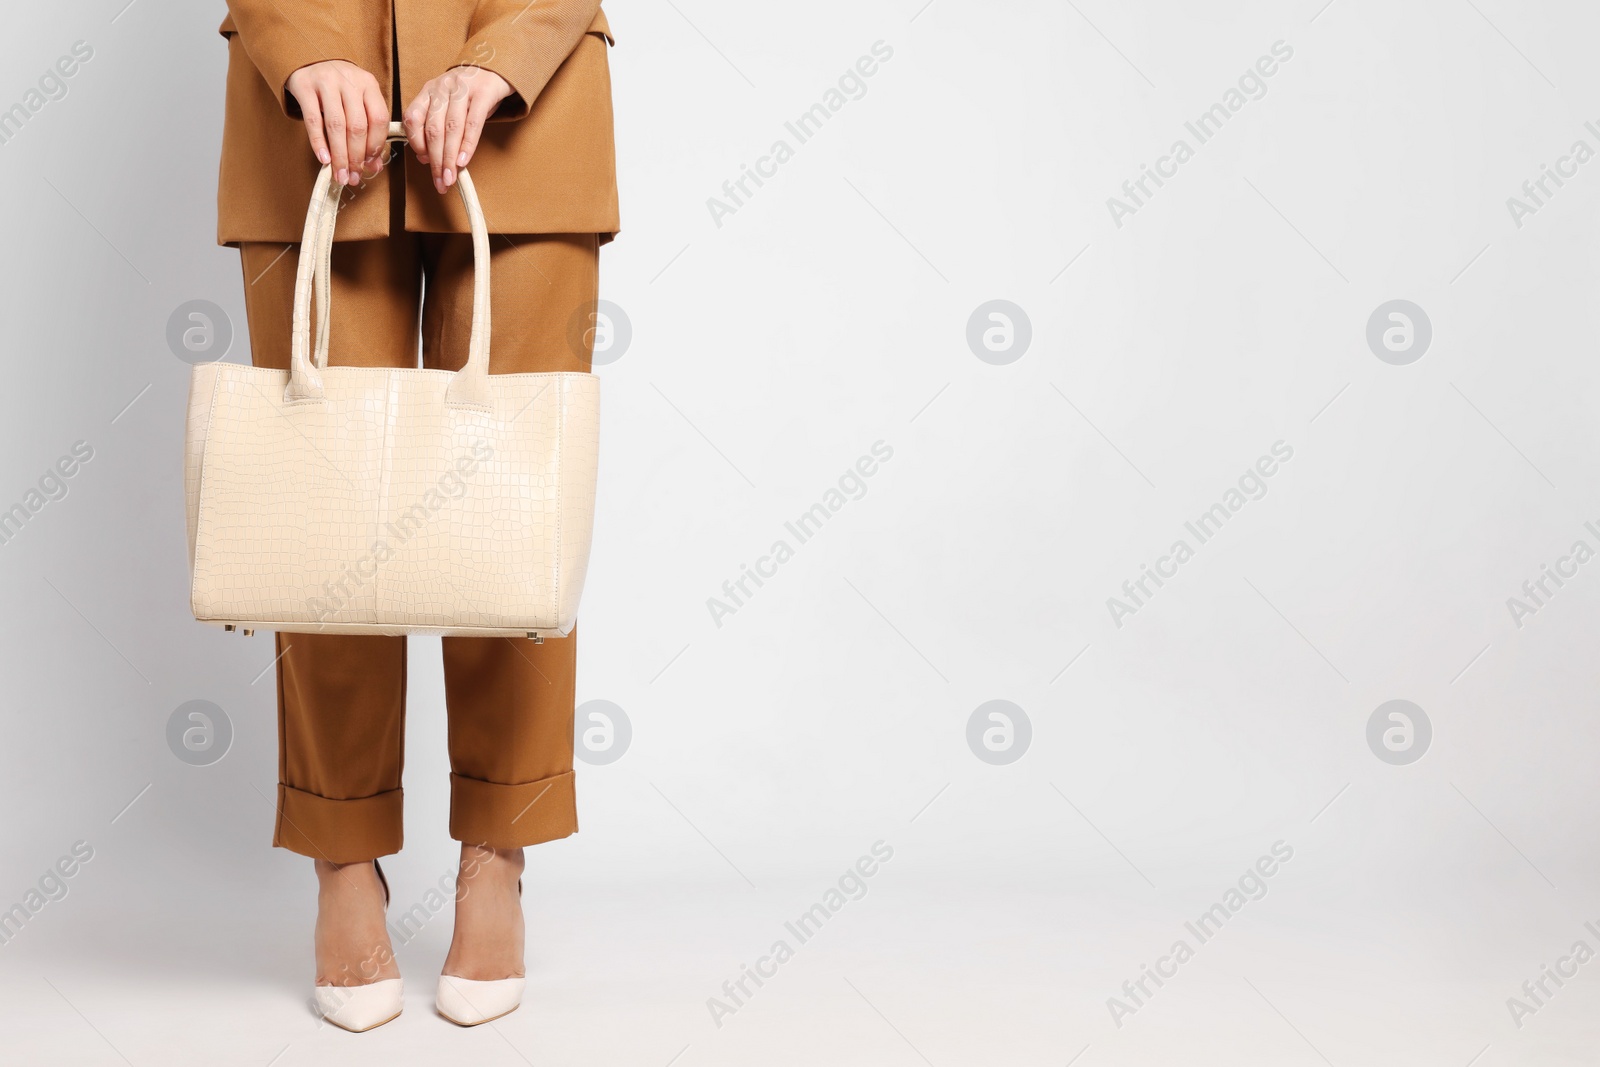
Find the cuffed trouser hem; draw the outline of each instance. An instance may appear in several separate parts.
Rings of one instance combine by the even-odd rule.
[[[403,841],[403,791],[399,788],[371,796],[352,799],[332,799],[280,784],[273,844],[310,857],[340,864],[366,861],[399,852]]]
[[[570,772],[524,784],[498,784],[451,773],[450,836],[458,841],[504,849],[523,847],[569,836],[577,831],[574,772]]]

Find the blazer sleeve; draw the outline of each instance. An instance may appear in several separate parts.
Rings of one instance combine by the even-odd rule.
[[[494,119],[518,119],[527,115],[541,92],[596,20],[601,0],[479,0],[466,42],[454,65],[481,67],[499,75],[509,83],[515,93],[496,110]]]
[[[337,19],[343,5],[312,0],[227,0],[229,19],[223,26],[224,34],[231,27],[237,34],[246,53],[278,97],[287,117],[298,119],[302,117],[300,107],[286,89],[287,78],[301,67],[327,60],[358,62],[357,51],[348,41],[339,27]]]

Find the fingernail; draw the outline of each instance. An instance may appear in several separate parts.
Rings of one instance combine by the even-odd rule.
[[[325,150],[319,150],[318,155],[318,159],[323,165],[327,165],[330,161],[329,153]]]
[[[467,162],[467,155],[465,150],[458,155],[457,164],[459,166],[465,166]]]
[[[347,182],[348,172],[345,168],[340,168],[336,174],[336,179],[340,184],[344,184]]]
[[[455,179],[455,175],[453,170],[447,167],[444,172],[444,183],[447,187],[453,184]]]

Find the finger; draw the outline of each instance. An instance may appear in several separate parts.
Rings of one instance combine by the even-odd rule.
[[[472,96],[464,87],[459,87],[451,97],[446,115],[442,175],[445,188],[449,188],[455,183],[461,149]]]
[[[354,185],[359,183],[359,167],[367,158],[366,144],[369,126],[366,110],[360,89],[346,80],[341,89],[347,126],[346,133],[348,157],[351,165],[349,184]]]
[[[341,97],[336,86],[324,85],[318,88],[318,98],[335,180],[339,184],[347,183],[350,163],[346,135],[346,121]]]
[[[473,93],[467,115],[466,124],[456,161],[458,168],[464,168],[469,165],[479,143],[487,119],[497,105],[487,93]]]
[[[321,164],[327,165],[331,159],[325,134],[320,106],[314,94],[303,96],[296,94],[295,99],[301,108],[309,142],[314,154]]]
[[[367,157],[375,163],[371,172],[374,176],[382,168],[387,140],[389,110],[374,80],[368,86],[364,94],[364,99],[368,123],[367,148]]]
[[[403,125],[407,135],[408,143],[420,162],[427,163],[427,154],[424,127],[427,111],[428,93],[426,87],[411,104],[403,114]]]
[[[430,97],[428,114],[425,123],[425,136],[429,163],[437,191],[442,193],[445,189],[442,176],[444,160],[443,151],[447,100],[436,91]]]

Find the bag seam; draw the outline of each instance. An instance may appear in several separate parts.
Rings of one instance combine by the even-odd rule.
[[[208,410],[206,440],[201,452],[201,467],[198,489],[197,513],[195,532],[195,545],[196,565],[192,567],[191,582],[191,613],[198,617],[196,598],[199,572],[198,555],[201,542],[201,533],[207,514],[206,474],[209,466],[207,461],[215,438],[213,431],[216,425],[217,398],[224,375],[219,372],[215,377]]]

